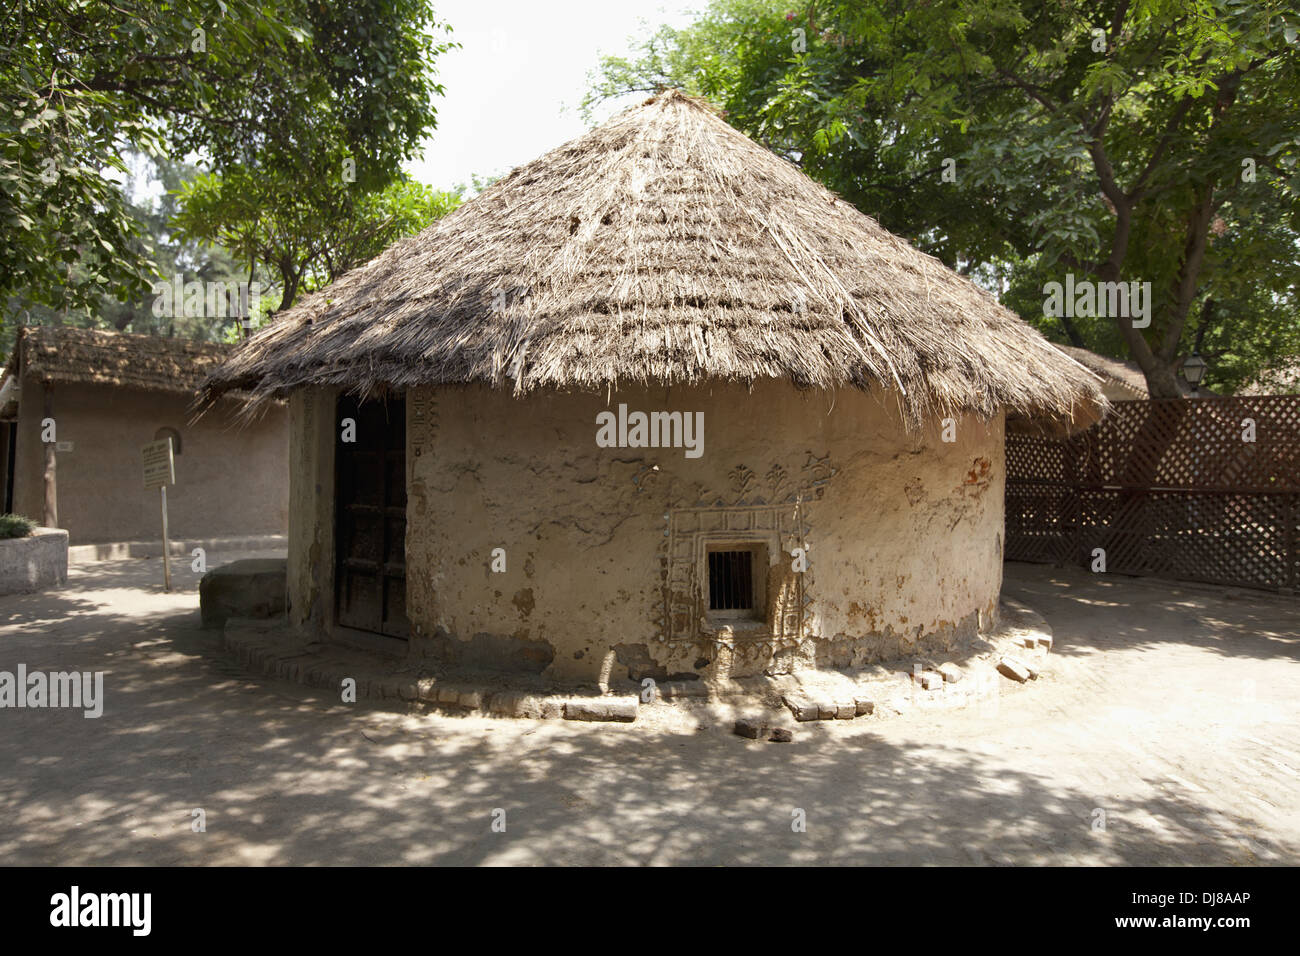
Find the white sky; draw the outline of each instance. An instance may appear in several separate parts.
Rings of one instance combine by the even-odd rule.
[[[705,8],[705,0],[435,0],[431,2],[438,20],[452,24],[453,38],[463,46],[437,59],[438,80],[445,86],[445,96],[437,98],[438,128],[425,143],[423,157],[406,166],[415,179],[442,190],[470,180],[472,175],[502,174],[587,130],[578,109],[588,86],[587,73],[596,69],[601,54],[627,54],[630,36],[647,36],[664,23],[680,27],[692,21],[691,13]],[[602,120],[612,109],[608,107],[593,118]]]

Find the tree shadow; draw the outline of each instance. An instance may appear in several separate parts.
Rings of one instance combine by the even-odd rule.
[[[1206,649],[1223,656],[1263,660],[1300,658],[1300,599],[1268,593],[1115,574],[1094,574],[1079,568],[1008,562],[1004,566],[1003,594],[1032,607],[1046,618],[1056,634],[1053,653],[1069,656],[1105,649],[1142,649],[1173,643]]]
[[[105,714],[92,720],[73,710],[0,711],[7,732],[0,738],[0,858],[10,864],[636,864],[717,865],[798,864],[1213,864],[1295,861],[1290,852],[1258,841],[1255,822],[1178,793],[1129,802],[1082,791],[1047,775],[1014,766],[996,746],[996,731],[1016,719],[1014,698],[988,726],[993,747],[907,740],[884,724],[847,728],[801,725],[793,745],[742,740],[723,721],[706,720],[695,732],[671,732],[650,724],[606,725],[392,713],[279,681],[253,678],[219,652],[219,633],[201,630],[193,595],[189,607],[118,611],[108,605],[84,616],[76,630],[10,626],[0,629],[0,667],[19,659],[30,667],[105,671]],[[1065,603],[1072,597],[1046,576],[1015,586]],[[205,812],[206,833],[192,830],[195,808]],[[1106,812],[1106,830],[1093,829],[1098,807]],[[797,810],[806,816],[806,833],[793,830]]]

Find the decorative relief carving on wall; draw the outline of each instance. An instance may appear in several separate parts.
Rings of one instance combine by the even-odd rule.
[[[662,474],[658,465],[652,465],[643,461],[632,476],[632,481],[637,493],[645,491],[647,487],[654,484],[656,479],[660,478]]]
[[[802,468],[804,486],[811,494],[805,496],[805,500],[810,497],[814,499],[822,499],[826,486],[838,471],[829,463],[830,453],[818,458],[810,452]]]
[[[700,494],[690,506],[670,506],[664,515],[665,529],[661,562],[664,599],[659,631],[664,643],[699,642],[713,636],[703,625],[708,608],[699,564],[707,541],[732,540],[774,541],[782,553],[776,556],[778,568],[787,560],[784,555],[804,543],[809,532],[806,503],[820,498],[836,470],[829,462],[829,454],[819,458],[810,453],[795,479],[779,464],[773,464],[761,479],[756,471],[740,463],[727,474],[733,497],[730,502]],[[776,606],[769,614],[770,628],[734,631],[734,643],[752,653],[772,653],[800,642],[810,613],[809,574],[795,575],[778,574],[769,598]]]
[[[765,476],[769,484],[771,500],[776,501],[781,501],[788,492],[790,483],[785,469],[779,464],[774,464],[769,470]]]
[[[437,404],[430,391],[423,389],[414,389],[409,392],[409,411],[408,430],[410,438],[412,458],[419,458],[436,437],[437,417]]]
[[[737,498],[742,500],[746,497],[756,478],[755,473],[745,465],[740,464],[729,473],[729,478],[733,490]]]

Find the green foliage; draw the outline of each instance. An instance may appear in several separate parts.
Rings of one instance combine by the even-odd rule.
[[[169,281],[178,274],[185,281],[236,283],[250,280],[247,263],[237,262],[225,248],[184,240],[171,229],[170,221],[177,211],[177,193],[185,182],[199,173],[194,165],[132,153],[124,158],[133,174],[125,189],[126,209],[136,221],[140,234],[133,242],[133,249],[148,258],[149,281]],[[3,312],[4,325],[0,332],[0,351],[9,354],[18,325],[44,325],[65,324],[73,327],[107,329],[207,341],[222,340],[222,320],[180,315],[158,315],[153,311],[155,296],[148,285],[120,301],[109,289],[101,292],[82,307],[52,308],[21,294],[9,297]],[[85,267],[79,262],[70,265],[73,284],[85,281]]]
[[[207,168],[296,185],[305,192],[339,173],[343,158],[354,162],[360,191],[379,191],[396,178],[436,120],[433,62],[452,45],[424,0],[224,0],[216,5],[203,0],[25,0],[0,20],[0,257],[0,298],[16,296],[57,309],[95,310],[106,291],[123,301],[146,294],[154,268],[141,225],[121,191],[126,150],[195,157]]]
[[[321,244],[321,270],[325,281],[331,281],[353,268],[366,262],[401,238],[420,232],[457,208],[463,200],[463,187],[450,191],[439,191],[404,177],[393,182],[382,191],[360,197],[352,206],[352,214],[335,222]]]
[[[302,292],[321,286],[373,257],[399,238],[418,232],[454,209],[461,201],[461,191],[440,192],[401,176],[381,190],[363,193],[356,184],[327,179],[313,188],[236,168],[225,175],[213,173],[198,176],[180,190],[178,211],[172,220],[179,236],[185,240],[221,245],[242,260],[259,263],[280,280],[277,310],[289,307]]]
[[[714,100],[732,122],[919,246],[971,276],[996,277],[1007,302],[1058,338],[1139,360],[1156,395],[1173,388],[1172,370],[1197,339],[1211,360],[1208,384],[1225,388],[1246,380],[1275,349],[1295,349],[1300,223],[1300,75],[1295,10],[1264,0],[1063,0],[1046,4],[1038,0],[861,0],[791,6],[772,0],[718,0],[687,30],[659,30],[632,59],[607,58],[586,104],[617,93],[678,86]],[[1084,279],[1151,281],[1155,305],[1152,327],[1139,331],[1125,319],[1077,320],[1072,328],[1042,317],[1042,284],[1069,271]],[[1254,165],[1254,182],[1242,176],[1247,159]]]
[[[113,109],[103,94],[72,89],[57,97],[44,96],[33,86],[12,85],[9,65],[0,67],[0,82],[5,92],[0,113],[0,260],[6,266],[0,273],[0,295],[24,291],[34,299],[50,305],[85,305],[97,298],[100,289],[109,289],[123,298],[138,289],[149,264],[134,241],[140,229],[125,207],[118,184],[103,172],[126,172],[118,151],[118,136],[133,136],[143,143],[151,133],[138,124],[114,122]],[[0,47],[0,63],[7,51]]]
[[[36,522],[24,516],[6,513],[0,515],[0,539],[9,539],[27,537],[37,526]]]

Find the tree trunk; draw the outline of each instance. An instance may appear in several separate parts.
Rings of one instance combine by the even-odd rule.
[[[1150,397],[1154,399],[1180,398],[1182,394],[1179,386],[1175,367],[1157,358],[1152,368],[1145,370]]]
[[[1079,348],[1087,348],[1084,341],[1076,326],[1069,316],[1064,314],[1060,317],[1060,321],[1067,336],[1072,346]]]
[[[1192,351],[1196,354],[1200,352],[1204,336],[1212,323],[1216,304],[1212,297],[1207,297],[1203,303],[1201,314],[1194,336]]]
[[[279,269],[282,279],[284,292],[281,301],[275,312],[281,312],[291,307],[296,298],[302,275],[302,270],[293,268],[291,264],[281,263]]]

